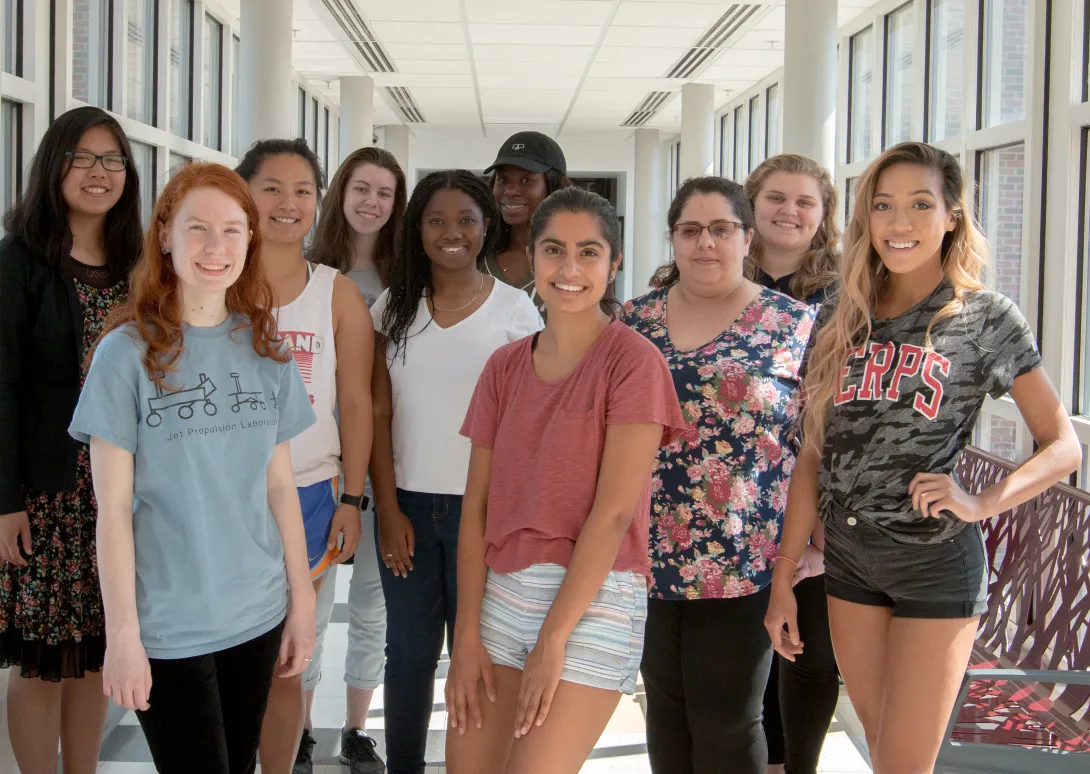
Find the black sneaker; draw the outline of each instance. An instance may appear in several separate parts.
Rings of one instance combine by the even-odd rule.
[[[387,767],[377,753],[375,740],[358,728],[342,729],[341,740],[341,751],[339,759],[341,763],[350,766],[351,774],[384,774]]]
[[[313,766],[312,755],[316,742],[309,730],[304,729],[301,738],[292,774],[313,774]]]

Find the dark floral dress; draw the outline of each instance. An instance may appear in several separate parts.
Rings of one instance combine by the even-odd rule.
[[[79,451],[77,481],[74,491],[60,493],[24,492],[34,551],[28,558],[28,567],[16,567],[0,561],[0,668],[19,664],[22,676],[54,681],[101,670],[105,651],[104,617],[96,557],[96,530],[97,508],[93,491],[88,447]],[[127,287],[124,280],[102,288],[74,279],[83,312],[84,330],[80,353],[82,363],[101,331],[107,315],[126,298]],[[82,369],[81,384],[87,370]]]

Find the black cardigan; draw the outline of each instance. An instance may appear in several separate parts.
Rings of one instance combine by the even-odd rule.
[[[25,510],[22,487],[49,492],[71,491],[76,487],[79,445],[67,432],[79,396],[81,372],[79,356],[84,324],[82,309],[73,280],[60,268],[51,267],[20,240],[8,234],[0,243],[0,514]]]

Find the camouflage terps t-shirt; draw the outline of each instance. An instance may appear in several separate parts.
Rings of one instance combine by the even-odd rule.
[[[984,291],[969,294],[959,315],[937,323],[932,332],[932,350],[925,349],[925,333],[931,318],[953,298],[953,288],[945,279],[931,295],[895,319],[873,320],[870,340],[850,352],[843,371],[841,384],[828,415],[819,484],[822,517],[834,506],[852,512],[882,529],[899,542],[924,545],[949,540],[967,525],[949,513],[929,520],[913,509],[908,487],[916,472],[948,473],[954,470],[961,452],[968,443],[986,395],[998,398],[1007,393],[1017,377],[1042,365],[1032,332],[1014,302],[996,292]],[[829,321],[835,301],[822,308],[815,329]]]

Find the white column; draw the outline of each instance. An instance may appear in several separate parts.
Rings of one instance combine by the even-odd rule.
[[[410,174],[409,165],[409,137],[408,126],[404,124],[390,124],[385,127],[385,149],[392,153],[408,178]],[[409,180],[409,190],[413,188],[415,181]]]
[[[786,0],[786,14],[783,88],[782,92],[783,152],[800,154],[813,159],[831,171],[835,165],[835,145],[837,80],[838,0]]]
[[[257,139],[289,137],[293,112],[297,107],[297,101],[293,99],[291,66],[292,34],[292,0],[241,0],[240,71],[240,146],[245,149]]]
[[[374,80],[367,76],[340,77],[340,135],[339,140],[340,156],[342,160],[359,148],[372,145],[374,134]]]
[[[634,232],[633,253],[630,265],[632,269],[632,292],[634,296],[642,295],[649,288],[649,281],[656,269],[664,263],[665,245],[664,233],[666,227],[661,133],[656,129],[640,128],[635,131],[634,200]]]
[[[692,83],[683,85],[682,92],[681,142],[680,177],[682,181],[691,177],[713,175],[714,157],[714,85]]]

